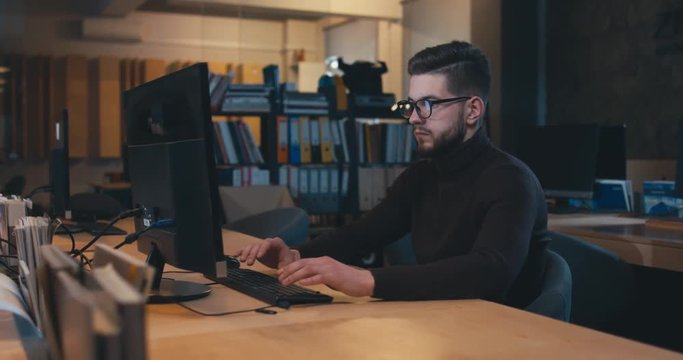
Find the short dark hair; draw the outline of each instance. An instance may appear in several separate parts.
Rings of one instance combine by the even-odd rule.
[[[408,72],[411,76],[431,73],[446,74],[448,90],[455,95],[459,96],[476,95],[480,97],[487,103],[489,97],[491,78],[488,58],[483,51],[467,42],[461,41],[452,41],[452,42],[425,48],[413,56],[408,62]]]

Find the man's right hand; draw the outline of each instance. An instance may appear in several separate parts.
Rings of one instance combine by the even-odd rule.
[[[241,249],[235,256],[238,257],[241,262],[245,262],[249,266],[253,265],[256,260],[271,268],[280,268],[300,259],[300,255],[298,251],[290,248],[286,245],[282,239],[277,237],[273,238],[267,238],[264,240],[249,245]]]

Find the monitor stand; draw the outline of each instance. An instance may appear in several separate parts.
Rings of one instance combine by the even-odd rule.
[[[147,302],[151,304],[172,303],[187,301],[198,299],[209,295],[211,291],[211,286],[193,282],[169,279],[162,279],[165,262],[161,253],[156,245],[152,242],[152,249],[147,258],[147,263],[155,269],[155,273],[149,297]]]

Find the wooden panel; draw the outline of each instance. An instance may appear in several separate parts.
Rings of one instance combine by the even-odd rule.
[[[46,114],[46,137],[47,135],[46,146],[48,150],[48,158],[50,150],[55,146],[56,139],[54,123],[62,116],[61,112],[55,112],[55,84],[56,78],[54,57],[49,56],[45,58],[46,78],[46,84],[44,89],[46,100],[45,104]]]
[[[259,84],[263,83],[263,72],[262,74],[263,65],[257,64],[238,64],[237,70],[236,79],[238,83],[247,84]]]
[[[155,79],[160,77],[166,74],[166,63],[164,60],[156,59],[145,59],[140,61],[142,80],[143,83],[148,82]]]
[[[119,158],[121,154],[121,104],[120,63],[118,59],[113,57],[100,57],[89,61],[89,79],[91,99],[89,103],[89,108],[91,131],[90,145],[91,155],[103,158]]]
[[[23,147],[25,116],[26,90],[25,92],[26,76],[26,58],[22,55],[12,55],[10,58],[10,97],[9,101],[10,107],[9,111],[10,117],[8,126],[9,146],[9,158],[14,159],[21,158],[24,154],[22,153]]]
[[[25,111],[26,115],[22,135],[22,139],[23,143],[22,148],[23,158],[29,161],[35,161],[47,159],[47,120],[49,116],[49,110],[46,93],[47,79],[47,63],[45,57],[37,56],[32,56],[27,59],[26,84],[26,94]]]
[[[87,61],[85,56],[75,55],[69,55],[58,60],[56,66],[58,72],[63,72],[63,82],[56,84],[56,92],[64,92],[64,97],[62,107],[67,109],[69,113],[69,153],[71,158],[86,158],[88,149],[88,88]]]
[[[209,61],[208,63],[207,61],[208,70],[213,73],[217,74],[226,75],[228,72],[230,68],[231,64],[222,62],[213,61]]]

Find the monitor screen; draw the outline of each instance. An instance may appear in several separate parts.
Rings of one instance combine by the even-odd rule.
[[[70,219],[70,204],[69,206],[70,192],[69,145],[68,136],[68,111],[63,109],[62,118],[55,122],[55,144],[50,153],[49,169],[50,193],[50,216]]]
[[[208,69],[206,63],[199,63],[124,92],[123,109],[126,125],[128,168],[131,184],[133,206],[143,209],[143,215],[134,218],[136,231],[152,227],[141,235],[138,241],[138,250],[148,254],[150,258],[161,259],[161,263],[153,264],[160,274],[164,263],[212,276],[222,277],[226,276],[227,267],[224,259],[221,233],[222,215],[217,186],[213,147],[213,130],[209,105]],[[168,225],[156,228],[161,220]]]
[[[599,131],[599,146],[596,171],[596,178],[603,179],[615,179],[626,180],[626,124],[612,126],[600,126]]]
[[[528,128],[521,134],[517,156],[528,165],[538,178],[546,195],[550,197],[573,198],[592,198],[599,142],[599,130],[597,125],[593,124],[583,125],[559,125]]]

